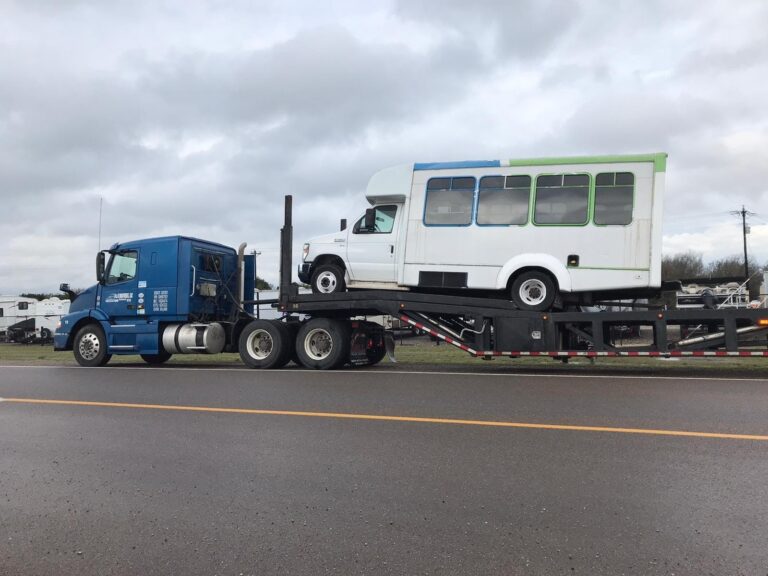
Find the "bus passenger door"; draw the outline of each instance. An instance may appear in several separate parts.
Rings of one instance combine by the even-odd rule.
[[[373,226],[365,227],[365,217],[359,218],[348,237],[347,248],[347,258],[351,280],[365,282],[385,282],[392,283],[396,282],[396,268],[395,264],[397,249],[396,245],[399,232],[398,219],[401,218],[402,205],[382,205],[373,207],[374,215]]]

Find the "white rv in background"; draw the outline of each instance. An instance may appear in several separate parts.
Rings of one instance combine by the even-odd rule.
[[[505,293],[520,309],[549,310],[558,294],[636,291],[661,287],[662,205],[667,154],[655,154],[497,161],[477,161],[402,165],[380,171],[370,179],[365,197],[372,207],[348,229],[311,239],[303,246],[303,262],[298,276],[317,293],[333,293],[347,288],[416,289],[423,291],[479,290]]]
[[[67,313],[70,305],[69,301],[53,297],[39,301],[32,298],[12,296],[0,296],[0,339],[7,341],[30,342],[44,340],[51,338],[61,317]]]

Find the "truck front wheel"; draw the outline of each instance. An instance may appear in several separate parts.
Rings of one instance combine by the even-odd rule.
[[[108,363],[112,354],[108,354],[106,338],[103,329],[97,324],[88,324],[77,331],[74,341],[73,350],[75,359],[79,365],[86,367],[91,367],[102,366]]]
[[[313,271],[311,278],[311,288],[313,293],[328,294],[342,292],[345,290],[344,272],[342,268],[335,264],[322,264]]]

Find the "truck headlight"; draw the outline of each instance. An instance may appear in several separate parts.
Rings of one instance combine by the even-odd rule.
[[[302,254],[302,260],[305,261],[309,253],[310,245],[309,243],[305,243],[304,245],[303,243]]]

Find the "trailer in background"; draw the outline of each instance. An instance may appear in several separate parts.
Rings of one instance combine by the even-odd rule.
[[[0,338],[4,341],[22,343],[47,343],[51,342],[56,328],[62,317],[69,311],[70,301],[54,297],[39,301],[33,298],[10,296],[0,296]]]

